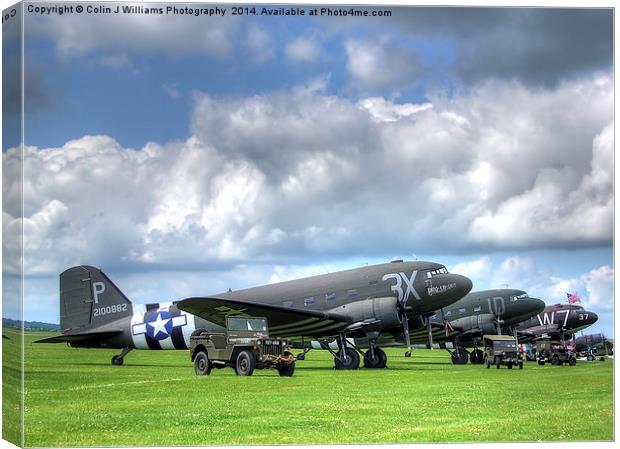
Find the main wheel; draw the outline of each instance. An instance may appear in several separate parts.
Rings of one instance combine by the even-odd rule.
[[[206,352],[204,351],[199,351],[194,358],[194,362],[195,374],[200,376],[209,375],[211,370],[211,365]]]
[[[116,355],[114,356],[113,356],[111,361],[112,365],[116,366],[120,366],[123,365],[124,362],[123,358],[122,358],[117,355]]]
[[[478,349],[475,349],[470,353],[469,358],[471,363],[474,364],[482,364],[484,361],[484,352]]]
[[[495,360],[495,364],[497,369],[500,369],[501,363],[501,358],[498,356],[496,356]]]
[[[382,349],[378,348],[374,348],[374,357],[372,357],[372,353],[370,349],[365,352],[363,358],[364,367],[374,369],[381,369],[386,367],[387,361],[387,355]]]
[[[453,364],[458,365],[463,365],[467,364],[469,357],[469,353],[463,348],[459,347],[458,350],[453,351],[451,355],[451,360]]]
[[[356,350],[350,347],[345,347],[344,357],[342,357],[342,349],[337,353],[337,357],[334,357],[335,369],[352,370],[359,368],[360,361],[360,357]]]
[[[239,352],[236,361],[235,370],[237,375],[244,376],[251,376],[254,370],[255,366],[255,359],[253,354],[248,350],[243,350]]]
[[[283,377],[292,377],[295,370],[295,362],[293,362],[289,365],[282,365],[277,368],[278,370],[279,375]],[[293,354],[288,351],[286,351],[282,354],[285,356],[290,356]]]

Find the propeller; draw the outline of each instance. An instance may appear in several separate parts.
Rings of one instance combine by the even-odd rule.
[[[403,333],[407,350],[405,353],[405,357],[411,357],[412,350],[411,345],[409,330],[407,311],[412,309],[404,304],[407,301],[397,301],[397,311],[401,322],[403,327]]]
[[[428,316],[426,316],[427,335],[428,341],[428,346],[431,351],[433,348],[433,338],[432,334],[431,317],[429,314]]]
[[[501,326],[504,322],[501,318],[501,314],[498,313],[496,316],[494,313],[495,318],[497,335],[502,335]]]

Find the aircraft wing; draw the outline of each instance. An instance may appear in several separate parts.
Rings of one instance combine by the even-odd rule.
[[[60,335],[39,340],[35,341],[35,343],[50,343],[73,342],[82,342],[95,339],[106,338],[114,336],[123,332],[120,329],[115,331],[91,332],[85,333],[81,333]]]
[[[293,336],[299,336],[318,337],[336,335],[341,330],[350,325],[351,321],[348,317],[333,313],[314,310],[305,310],[268,304],[229,299],[206,297],[192,297],[180,301],[176,304],[179,309],[221,326],[226,326],[226,316],[251,316],[267,318],[270,336],[288,337]]]

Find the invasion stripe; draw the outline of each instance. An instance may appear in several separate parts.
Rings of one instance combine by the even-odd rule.
[[[311,333],[305,334],[303,329],[299,331],[291,330],[286,330],[271,334],[274,336],[303,335],[311,336],[318,333],[322,333],[328,330],[339,328],[344,328],[348,323],[338,322],[332,325],[311,330]]]
[[[321,320],[321,317],[312,317],[305,320],[290,324],[276,326],[270,327],[269,328],[270,331],[275,330],[280,330],[285,329],[291,327],[298,327],[298,326],[310,323],[316,322],[317,320]]]
[[[171,336],[171,339],[175,349],[188,349],[186,345],[185,340],[183,334],[183,326],[178,326],[173,328]],[[177,314],[178,317],[181,314]]]

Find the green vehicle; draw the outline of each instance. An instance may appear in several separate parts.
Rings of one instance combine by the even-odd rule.
[[[255,369],[276,368],[281,376],[292,376],[295,369],[295,357],[287,350],[292,346],[289,341],[276,338],[269,338],[267,328],[267,322],[266,318],[246,317],[226,317],[226,332],[222,333],[210,332],[204,329],[198,329],[191,335],[189,348],[196,375],[209,375],[213,368],[233,367],[237,375],[250,377]]]
[[[523,358],[517,347],[517,342],[514,337],[507,335],[483,335],[484,349],[484,364],[486,368],[490,368],[491,365],[495,365],[498,370],[501,365],[506,365],[508,369],[512,369],[514,365],[518,365],[521,370],[523,367]]]
[[[565,343],[560,341],[546,340],[539,340],[536,343],[537,359],[538,365],[545,365],[547,362],[553,365],[560,366],[564,364],[567,364],[571,366],[575,366],[577,361],[574,351],[569,350]]]

